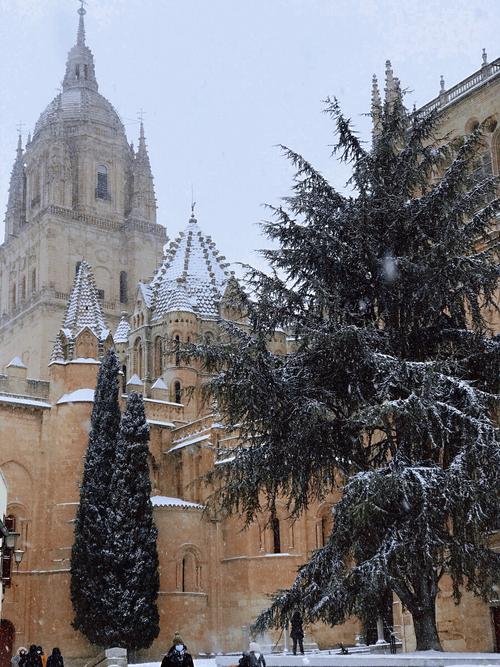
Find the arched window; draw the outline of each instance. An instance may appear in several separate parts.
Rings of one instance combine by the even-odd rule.
[[[174,389],[173,396],[174,402],[179,403],[181,403],[182,399],[182,389],[180,381],[176,380],[174,383]]]
[[[81,265],[81,261],[77,261],[75,267],[75,275],[77,275],[79,271]]]
[[[271,526],[273,545],[273,553],[281,553],[281,543],[280,526],[280,522],[277,517],[273,517],[271,521]]]
[[[135,342],[134,347],[134,371],[142,380],[143,374],[143,361],[142,346],[142,342],[139,337]]]
[[[178,366],[180,365],[180,336],[176,334],[175,339],[175,365]]]
[[[40,204],[40,174],[38,170],[34,170],[32,178],[31,199],[31,208],[33,208]]]
[[[128,300],[127,287],[127,273],[124,271],[120,271],[120,282],[119,286],[120,298],[120,303],[126,304]]]
[[[122,365],[122,392],[125,393],[126,393],[127,374],[127,369],[126,365]]]
[[[195,554],[191,551],[187,551],[183,554],[180,566],[180,589],[184,592],[198,592],[201,587],[201,568]]]
[[[35,292],[36,290],[36,269],[33,269],[31,275],[31,288],[32,292]]]
[[[16,285],[14,281],[11,286],[11,306],[14,308],[16,305]]]
[[[21,301],[24,301],[26,298],[26,278],[27,277],[23,276],[21,282]]]
[[[97,169],[96,198],[100,199],[109,200],[110,198],[108,188],[108,171],[107,167],[103,165],[99,165]]]
[[[88,65],[86,64],[84,64],[84,79],[87,80],[88,80]]]
[[[76,64],[75,69],[75,77],[78,81],[80,78],[80,65],[78,64]]]
[[[163,367],[162,369],[163,361],[163,345],[161,336],[157,336],[155,340],[154,347],[154,377],[158,378],[162,375]]]

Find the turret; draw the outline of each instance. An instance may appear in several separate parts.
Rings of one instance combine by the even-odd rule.
[[[65,92],[72,88],[85,88],[97,91],[98,86],[95,74],[93,55],[90,49],[85,45],[85,38],[84,15],[87,13],[82,4],[78,11],[79,15],[79,23],[77,35],[77,42],[69,52],[66,67],[66,71],[63,83],[63,91]]]
[[[12,235],[17,235],[21,226],[25,221],[26,211],[25,186],[25,177],[22,142],[21,135],[19,135],[15,161],[12,169],[9,189],[9,193],[5,220],[6,240]]]
[[[68,303],[64,322],[57,336],[51,358],[49,363],[60,363],[79,358],[98,360],[103,354],[105,350],[113,345],[113,340],[110,332],[105,323],[97,292],[91,267],[86,261],[82,260],[77,271]]]
[[[377,136],[380,130],[380,126],[382,111],[381,98],[376,75],[374,73],[372,80],[372,92],[371,105],[372,127],[372,135],[374,139]]]
[[[133,166],[132,170],[133,174],[132,197],[130,217],[152,223],[156,223],[156,202],[153,178],[144,132],[144,126],[141,119],[140,128],[139,146],[133,162]]]

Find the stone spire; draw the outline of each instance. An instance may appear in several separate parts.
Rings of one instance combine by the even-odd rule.
[[[59,332],[51,357],[51,362],[71,360],[75,357],[96,358],[102,356],[104,343],[111,344],[112,340],[110,332],[105,323],[97,292],[91,267],[83,258],[75,276],[63,324]]]
[[[63,83],[63,91],[65,92],[72,88],[85,88],[97,91],[98,87],[97,81],[95,75],[95,71],[93,55],[89,48],[85,45],[85,35],[84,16],[86,12],[83,5],[78,9],[79,21],[76,45],[69,51],[66,67],[66,71]]]
[[[19,134],[16,155],[11,174],[7,207],[5,219],[6,239],[11,235],[17,235],[21,226],[25,220],[25,210],[26,206],[25,199],[25,181],[23,151],[21,134]]]
[[[373,137],[377,136],[381,119],[382,109],[381,98],[378,83],[375,73],[372,78],[372,88],[371,105],[372,127],[372,133]]]
[[[394,77],[391,61],[387,59],[386,63],[385,76],[385,102],[391,105],[395,102],[396,98],[401,100],[401,91],[399,79],[396,77]]]
[[[135,219],[144,220],[151,223],[156,223],[156,202],[153,177],[145,137],[143,120],[140,121],[140,132],[138,149],[133,162],[132,175],[133,173],[133,181],[131,209],[131,217]]]

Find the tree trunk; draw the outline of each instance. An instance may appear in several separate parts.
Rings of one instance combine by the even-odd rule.
[[[435,609],[435,603],[433,606],[422,610],[417,613],[412,613],[414,627],[416,638],[416,651],[432,650],[443,651],[437,631]]]

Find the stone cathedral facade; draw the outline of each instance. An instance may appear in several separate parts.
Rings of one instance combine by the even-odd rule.
[[[288,521],[284,506],[271,526],[264,517],[242,533],[238,519],[214,523],[201,518],[206,491],[197,480],[202,472],[226,458],[236,436],[226,431],[200,395],[203,369],[165,348],[165,340],[187,342],[218,337],[217,318],[238,320],[239,314],[231,310],[228,298],[234,279],[228,264],[192,213],[178,237],[166,245],[166,229],[157,222],[153,179],[142,122],[137,150],[129,143],[117,112],[99,92],[93,56],[86,42],[82,7],[75,46],[69,52],[62,90],[43,112],[24,148],[20,137],[10,182],[4,243],[0,248],[0,439],[0,468],[8,483],[8,513],[20,535],[24,558],[5,593],[0,631],[7,649],[28,644],[59,645],[69,663],[88,660],[97,650],[71,627],[72,613],[69,595],[69,565],[74,521],[99,359],[111,345],[119,353],[123,374],[123,396],[130,390],[143,392],[151,432],[150,466],[160,562],[160,636],[143,658],[159,658],[175,630],[180,630],[192,653],[241,650],[249,623],[266,604],[268,593],[291,584],[297,569],[315,548],[323,545],[331,527],[333,497],[293,524]],[[478,122],[489,121],[483,168],[500,173],[500,60],[489,64],[484,57],[482,68],[466,81],[441,94],[432,102],[446,109],[446,127],[460,134]],[[452,650],[496,650],[499,600],[488,605],[465,594],[462,605],[455,608],[445,587],[438,610],[439,628],[445,648]],[[306,629],[306,641],[323,647],[352,642],[363,630],[355,619],[334,630],[320,625]],[[410,618],[395,600],[391,621],[408,651],[414,644]],[[276,353],[286,353],[291,343],[283,331],[277,331],[271,345]],[[396,84],[389,65],[386,74],[386,95]]]

